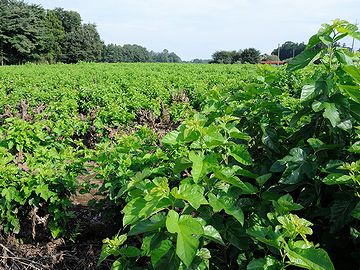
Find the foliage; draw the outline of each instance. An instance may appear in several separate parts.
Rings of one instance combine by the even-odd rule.
[[[297,56],[286,68],[291,72],[302,68],[319,59],[321,64],[314,74],[305,80],[301,90],[284,91],[273,68],[264,67],[255,81],[233,92],[216,89],[207,95],[200,112],[186,120],[174,131],[167,134],[162,140],[163,147],[155,151],[144,149],[142,154],[130,154],[129,161],[140,156],[142,166],[125,165],[127,177],[120,173],[122,181],[110,194],[117,194],[111,200],[124,205],[122,234],[127,238],[115,247],[108,244],[110,240],[105,240],[100,263],[108,256],[114,255],[117,259],[113,267],[125,268],[136,265],[143,269],[162,269],[171,266],[175,269],[230,269],[234,268],[261,269],[284,269],[290,266],[308,269],[335,269],[324,247],[337,265],[356,264],[357,243],[359,196],[357,173],[357,132],[359,99],[357,95],[359,89],[358,66],[353,65],[352,54],[334,44],[347,35],[359,38],[357,27],[345,21],[335,20],[331,25],[325,24],[319,32],[311,38],[305,51]],[[352,237],[355,241],[341,250],[330,239],[337,239],[346,242]],[[118,181],[112,181],[104,186],[113,186]]]
[[[233,51],[217,51],[212,55],[212,59],[211,63],[226,64],[232,64],[237,62],[240,61],[241,52]]]
[[[28,5],[23,2],[8,0],[2,0],[0,3],[0,38],[1,62],[10,63],[22,63],[24,62],[38,59],[44,48],[45,44],[45,13],[43,9],[36,5]]]
[[[19,0],[2,0],[0,3],[0,64],[21,64],[27,62],[42,62],[55,63],[59,62],[70,63],[76,63],[80,61],[89,62],[153,62],[168,62],[172,63],[181,62],[180,57],[166,49],[159,53],[150,52],[142,46],[126,44],[122,46],[111,44],[104,46],[104,45],[94,23],[81,24],[81,15],[75,11],[68,11],[61,8],[56,8],[52,10],[46,10],[38,5],[31,5]]]
[[[260,52],[257,50],[253,48],[248,48],[242,51],[217,51],[212,55],[212,59],[210,63],[224,64],[245,63],[255,64],[260,62]]]
[[[256,64],[260,62],[260,51],[259,51],[254,48],[247,48],[242,51],[241,54],[240,59],[241,57],[241,62],[244,63]]]
[[[306,49],[306,45],[303,43],[295,43],[291,41],[286,41],[285,43],[280,46],[280,48],[277,48],[273,50],[271,54],[277,56],[278,54],[278,49],[280,49],[280,60],[283,60],[290,59],[296,56]]]
[[[95,64],[81,63],[74,65],[4,67],[0,69],[0,184],[1,224],[6,231],[20,234],[33,224],[29,217],[35,218],[35,224],[47,218],[53,237],[69,234],[67,224],[71,216],[70,197],[77,189],[86,192],[95,189],[104,199],[90,204],[100,204],[104,218],[120,208],[122,225],[115,236],[104,240],[99,266],[107,259],[114,260],[113,269],[314,269],[355,268],[359,266],[359,212],[360,206],[359,183],[359,139],[360,78],[358,57],[336,44],[347,36],[360,38],[357,26],[337,19],[330,24],[324,24],[318,33],[311,37],[305,50],[284,67],[273,67],[265,65],[119,64]],[[78,182],[79,177],[91,173],[102,182],[100,186]]]

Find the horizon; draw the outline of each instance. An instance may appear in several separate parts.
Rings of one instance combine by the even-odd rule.
[[[173,1],[157,0],[150,1],[139,0],[135,3],[129,0],[118,1],[112,0],[107,0],[100,2],[93,0],[85,2],[81,1],[57,0],[49,2],[44,0],[28,0],[27,3],[40,5],[47,9],[61,8],[76,11],[80,14],[84,23],[95,23],[102,40],[107,44],[135,44],[145,47],[149,50],[159,52],[166,49],[177,54],[185,61],[196,59],[211,59],[212,54],[216,51],[225,50],[239,50],[252,47],[258,49],[263,54],[270,54],[277,46],[289,41],[306,44],[309,38],[318,31],[322,23],[328,23],[332,20],[338,18],[354,23],[358,21],[357,12],[360,8],[360,1],[350,0],[344,0],[296,1],[289,4],[284,0],[277,0],[270,2],[263,0],[258,0],[254,2],[247,0],[238,1],[234,0],[227,0],[220,4],[213,0],[207,1],[203,0],[193,1],[185,0],[180,4]],[[347,39],[346,45],[351,46],[352,39]],[[355,42],[355,49],[359,49],[359,42]],[[295,20],[293,14],[297,14]],[[306,9],[310,6],[311,10]]]

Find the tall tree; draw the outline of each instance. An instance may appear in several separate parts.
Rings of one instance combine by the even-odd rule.
[[[260,62],[260,51],[259,51],[254,48],[248,48],[243,50],[240,56],[242,64],[243,63],[245,63],[256,64]]]
[[[79,28],[73,30],[65,35],[63,61],[69,63],[75,63],[79,61],[94,62],[101,60],[101,55],[103,47],[103,42],[102,42],[94,24],[85,24]]]
[[[149,62],[150,60],[150,55],[146,48],[138,45],[134,45],[126,44],[123,47],[123,53],[124,57],[123,61],[126,62]]]
[[[235,51],[216,51],[212,56],[213,60],[210,62],[214,63],[231,64],[238,62],[240,60],[241,52],[242,51],[237,51],[233,50]]]
[[[169,62],[174,63],[178,63],[182,62],[181,58],[173,52],[171,52],[168,57],[169,61]]]
[[[61,61],[62,48],[65,36],[65,30],[61,21],[55,10],[48,10],[46,16],[45,22],[46,28],[46,49],[47,53],[46,57],[47,61],[51,63]]]
[[[43,53],[45,45],[45,10],[37,5],[28,5],[21,1],[7,0],[0,0],[0,46],[2,59],[2,62],[13,64],[16,63],[22,63],[26,61],[39,60],[42,53]]]
[[[69,11],[65,10],[62,8],[55,8],[54,11],[62,23],[64,30],[67,33],[77,30],[81,27],[81,17],[79,13],[75,11]]]
[[[285,43],[280,46],[280,60],[284,60],[287,59],[292,58],[297,55],[301,53],[306,47],[307,46],[303,43],[295,43],[291,41],[286,41]],[[272,54],[277,55],[278,55],[278,48],[277,48],[272,51]]]

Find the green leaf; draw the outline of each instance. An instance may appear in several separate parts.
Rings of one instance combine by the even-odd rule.
[[[324,107],[324,102],[322,102],[315,100],[312,104],[311,106],[313,111],[316,112],[318,112],[324,109],[325,105]]]
[[[130,246],[125,248],[121,250],[122,255],[123,255],[127,257],[139,257],[141,255],[141,251],[137,248],[132,246]]]
[[[334,173],[325,177],[325,178],[321,181],[327,185],[339,185],[348,184],[353,182],[352,178],[348,175],[336,173]]]
[[[199,244],[198,237],[203,234],[203,229],[200,223],[195,219],[188,215],[184,215],[179,218],[179,214],[173,210],[169,210],[167,218],[166,223],[167,230],[171,233],[177,233],[176,253],[183,263],[189,268],[193,260],[196,255]]]
[[[238,177],[234,175],[235,172],[236,174],[238,170],[232,170],[232,168],[226,167],[221,170],[216,170],[215,173],[215,177],[221,180],[234,186],[239,187],[242,191],[243,194],[256,194],[259,190],[254,186],[252,184],[241,181]]]
[[[198,209],[201,205],[208,204],[208,203],[204,196],[205,188],[201,186],[194,184],[194,185],[186,183],[182,184],[178,187],[180,188],[174,187],[171,193],[176,199],[182,199],[188,201],[193,208]]]
[[[315,151],[319,149],[325,145],[322,141],[316,138],[309,138],[307,141],[313,149]]]
[[[135,198],[126,205],[123,210],[124,215],[123,220],[123,225],[124,227],[130,224],[132,224],[136,221],[140,219],[139,214],[142,209],[144,209],[146,202],[144,198]]]
[[[126,269],[126,265],[123,264],[123,259],[121,258],[119,259],[114,261],[112,265],[110,270],[124,270]]]
[[[156,215],[155,215],[148,220],[144,220],[139,222],[135,225],[131,227],[130,231],[128,232],[128,236],[136,235],[157,230],[165,226],[165,222],[166,218],[164,214],[160,213]]]
[[[354,153],[360,154],[360,141],[355,142],[354,144],[349,147],[348,151]]]
[[[348,55],[346,53],[343,48],[337,48],[335,52],[335,55],[338,61],[343,64],[348,65],[352,65],[353,63],[353,62],[352,58]]]
[[[316,87],[314,83],[313,85],[307,85],[303,86],[300,99],[302,102],[313,99],[316,95],[315,94]]]
[[[204,230],[204,237],[216,242],[220,244],[225,246],[225,244],[220,234],[213,226],[209,225],[208,225],[203,228]]]
[[[349,66],[344,66],[343,69],[346,73],[350,75],[359,85],[360,83],[360,72],[359,68],[353,65],[347,65]]]
[[[257,259],[252,260],[248,265],[247,268],[247,270],[276,270],[281,269],[281,263],[273,257],[271,256],[266,256],[265,258]]]
[[[218,212],[222,210],[223,210],[228,214],[232,216],[242,225],[244,224],[244,214],[241,208],[235,205],[236,201],[235,199],[225,195],[226,194],[220,194],[219,197],[215,196],[213,193],[209,193],[208,197],[209,199],[209,203],[213,208],[214,212]]]
[[[267,173],[269,174],[262,175],[256,178],[256,182],[260,185],[258,186],[263,186],[272,176],[272,174],[271,173]]]
[[[278,199],[277,201],[273,201],[273,205],[278,213],[282,214],[286,214],[292,211],[295,211],[303,209],[303,208],[304,207],[299,204],[293,202],[293,199],[290,194],[286,194]]]
[[[120,254],[120,247],[124,244],[127,239],[127,236],[124,234],[115,236],[111,239],[107,238],[103,240],[103,245],[102,250],[100,255],[99,260],[97,265],[99,266],[107,257],[112,255],[117,256]]]
[[[347,196],[344,196],[344,198],[335,200],[332,204],[330,208],[330,221],[331,227],[330,232],[332,233],[336,232],[340,230],[350,222],[352,218],[351,217],[352,212],[355,206],[355,201]]]
[[[277,153],[280,153],[279,146],[278,137],[275,130],[269,127],[269,124],[265,123],[262,123],[261,125],[261,129],[263,133],[262,137],[261,141],[262,139],[263,144],[269,148],[270,149]]]
[[[321,50],[322,49],[307,49],[305,50],[294,58],[288,63],[287,70],[291,72],[303,68],[308,65],[311,61],[315,60],[315,58]]]
[[[145,219],[169,206],[172,202],[167,198],[162,198],[158,196],[151,197],[151,194],[146,195],[152,199],[148,201],[144,199],[146,198],[140,197],[136,198],[131,201],[124,207],[123,211],[124,215],[123,220],[123,225],[124,227],[130,224],[133,224],[141,219]],[[161,192],[161,189],[158,191]]]
[[[328,255],[325,250],[318,248],[319,249],[313,248],[308,248],[306,249],[298,249],[292,250],[288,249],[286,250],[289,260],[296,266],[311,270],[335,270],[335,269]]]
[[[335,105],[336,104],[330,103],[325,103],[324,102],[325,110],[323,113],[324,118],[327,118],[330,122],[332,126],[332,127],[336,127],[341,122],[339,113]]]
[[[162,139],[162,143],[165,145],[176,145],[178,143],[177,139],[180,133],[179,131],[172,131],[165,135]]]
[[[183,171],[192,166],[192,162],[186,158],[182,157],[180,158],[178,158],[175,162],[173,170],[175,174],[181,173]]]
[[[55,193],[49,190],[49,186],[46,184],[41,184],[37,186],[34,192],[46,201],[51,197],[55,195]]]
[[[274,229],[270,226],[266,227],[258,226],[260,225],[256,225],[246,230],[247,234],[252,237],[266,244],[267,245],[280,249],[281,244],[281,240],[283,240],[283,238],[280,232],[275,232]]]
[[[352,211],[351,213],[352,217],[353,217],[360,220],[360,202],[359,202]]]
[[[248,151],[247,150],[245,145],[244,145],[239,144],[231,146],[231,148],[230,155],[235,158],[235,160],[244,165],[252,165],[252,160],[250,155]]]
[[[167,230],[171,233],[177,233],[179,230],[178,222],[179,218],[179,214],[175,211],[174,210],[170,210],[168,213],[166,221],[166,226]]]
[[[343,90],[351,99],[360,104],[360,95],[359,86],[355,85],[339,85],[339,88]]]
[[[196,183],[198,183],[200,179],[203,174],[204,165],[203,158],[202,156],[196,154],[195,152],[191,151],[189,154],[189,158],[192,163],[192,169],[191,173],[194,181]]]
[[[170,240],[164,240],[160,243],[159,247],[151,251],[151,262],[155,270],[156,268],[156,266],[161,259],[162,258],[166,255],[171,248],[172,248],[173,244]]]

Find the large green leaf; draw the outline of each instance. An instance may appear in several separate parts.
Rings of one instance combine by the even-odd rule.
[[[137,198],[132,200],[124,207],[123,211],[124,215],[123,220],[123,225],[124,227],[130,224],[133,224],[141,219],[145,219],[162,210],[169,206],[171,202],[168,198],[154,197],[151,200],[147,201],[142,197]]]
[[[203,229],[200,223],[195,219],[188,215],[184,215],[179,218],[179,214],[173,210],[169,210],[167,218],[166,223],[167,230],[171,233],[177,234],[176,249],[176,253],[183,263],[189,268],[197,252],[199,244],[199,236],[203,235]]]
[[[329,230],[333,233],[336,232],[340,230],[350,222],[352,218],[351,219],[352,212],[355,206],[355,200],[345,195],[344,198],[335,200],[332,204],[330,208],[330,219],[331,229]]]
[[[343,48],[337,48],[335,52],[335,55],[338,61],[343,64],[347,65],[351,65],[353,64],[353,60],[352,60],[351,56],[348,55],[346,51],[348,49],[344,50]]]
[[[336,107],[334,103],[324,103],[325,110],[324,110],[323,114],[324,118],[327,118],[330,122],[332,126],[332,127],[336,127],[341,122],[340,115],[337,108]]]
[[[334,173],[325,177],[325,178],[321,181],[328,185],[340,185],[352,183],[352,178],[348,175],[336,173]]]
[[[341,85],[338,87],[344,91],[345,91],[348,96],[356,102],[360,104],[360,90],[359,86],[355,85]]]
[[[204,237],[216,242],[220,244],[225,246],[225,244],[220,234],[213,226],[209,225],[208,225],[203,228],[204,230]]]
[[[290,250],[288,247],[286,251],[288,257],[293,264],[300,267],[311,270],[333,270],[335,269],[328,255],[325,250],[318,248],[314,248],[298,249]]]
[[[204,161],[202,156],[192,151],[189,154],[189,159],[192,163],[192,169],[191,173],[194,181],[196,183],[198,183],[200,179],[203,174],[204,166]]]
[[[231,145],[230,155],[235,158],[235,160],[244,165],[250,165],[252,164],[252,160],[250,155],[248,151],[247,150],[245,145],[237,144],[232,146]]]
[[[301,93],[301,95],[300,99],[302,102],[305,101],[310,100],[316,96],[315,94],[315,90],[316,88],[315,84],[311,85],[307,85],[303,86]]]
[[[288,63],[287,70],[291,72],[302,68],[306,66],[313,60],[314,60],[320,51],[320,49],[307,49],[305,50],[294,58]]]
[[[237,169],[233,170],[234,167],[236,168],[236,166],[233,166],[232,168],[226,167],[221,170],[216,170],[215,173],[215,177],[223,181],[232,185],[240,188],[243,194],[255,194],[259,191],[256,187],[249,183],[241,181],[238,176],[233,175],[239,171]]]
[[[204,196],[205,188],[196,184],[193,184],[183,183],[178,187],[174,187],[171,192],[172,195],[177,199],[182,199],[188,201],[193,208],[198,209],[201,205],[208,204],[208,203]]]
[[[359,202],[352,211],[351,214],[353,217],[360,220],[360,202]]]
[[[242,226],[244,223],[244,214],[241,208],[236,205],[236,200],[230,196],[226,196],[226,194],[221,193],[218,197],[213,194],[214,193],[209,193],[208,197],[210,205],[213,207],[214,212],[218,212],[222,210],[223,210],[228,214],[234,217]]]
[[[148,232],[155,231],[165,226],[166,216],[162,213],[158,213],[152,217],[148,220],[144,220],[139,222],[133,226],[131,228],[129,232],[128,231],[128,236],[136,235]]]
[[[176,159],[173,169],[174,173],[176,174],[180,173],[185,170],[191,167],[192,163],[189,159],[183,157]]]
[[[282,242],[283,237],[280,232],[275,232],[273,228],[270,226],[266,227],[258,226],[260,225],[255,225],[246,230],[247,234],[252,237],[266,244],[267,245],[280,249],[281,245],[281,240]]]
[[[360,71],[359,67],[352,65],[347,65],[349,66],[344,66],[343,69],[346,73],[350,75],[359,85],[360,83]]]
[[[173,244],[170,240],[163,240],[157,248],[153,250],[151,250],[151,262],[154,268],[156,268],[156,266],[161,259],[168,253],[171,248],[172,248]]]
[[[162,143],[166,145],[176,145],[178,143],[177,140],[178,137],[180,133],[179,131],[173,131],[171,132],[170,132],[162,138]]]
[[[247,270],[276,270],[281,269],[281,263],[273,257],[271,256],[266,256],[265,258],[257,259],[252,260],[247,266]]]

